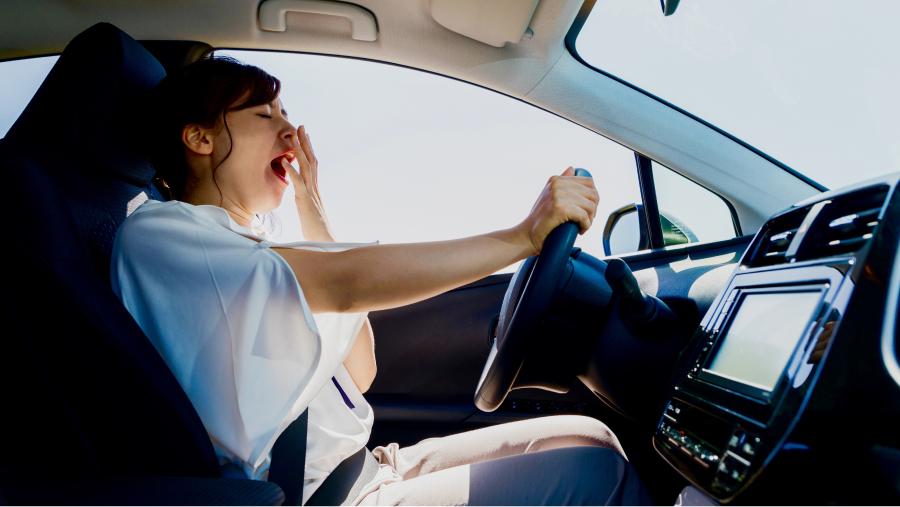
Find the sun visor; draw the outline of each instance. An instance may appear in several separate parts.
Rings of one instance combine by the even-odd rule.
[[[450,30],[483,43],[497,47],[503,47],[508,42],[517,43],[521,40],[527,29],[539,0],[431,0],[431,15],[435,21]]]

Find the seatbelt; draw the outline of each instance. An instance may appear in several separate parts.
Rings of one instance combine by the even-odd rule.
[[[372,453],[364,446],[358,451],[341,462],[326,478],[307,501],[306,505],[311,506],[334,505],[345,505],[359,494],[363,486],[372,480],[378,471],[379,463]]]
[[[270,466],[267,480],[276,484],[284,491],[285,497],[284,505],[301,506],[304,480],[306,450],[307,446],[308,408],[294,421],[279,436],[272,448]]]
[[[271,452],[271,460],[267,480],[276,484],[282,489],[285,495],[284,505],[298,506],[302,505],[308,425],[308,408],[293,422],[285,430],[276,441]],[[356,497],[363,486],[374,478],[378,470],[378,461],[365,446],[344,460],[331,472],[308,500],[307,505],[341,505]]]

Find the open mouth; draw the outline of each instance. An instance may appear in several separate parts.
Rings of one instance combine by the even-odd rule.
[[[284,183],[288,183],[286,170],[282,164],[282,160],[288,160],[290,163],[290,158],[286,155],[280,155],[274,159],[270,162],[270,166],[275,173]]]

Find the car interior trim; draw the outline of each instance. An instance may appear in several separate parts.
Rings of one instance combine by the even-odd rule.
[[[637,152],[634,153],[637,172],[637,178],[641,195],[642,207],[645,218],[644,222],[648,230],[649,245],[651,249],[661,248],[665,246],[663,238],[657,195],[653,176],[651,163],[650,159]]]
[[[900,244],[898,244],[888,287],[885,305],[885,317],[881,337],[881,353],[885,368],[896,384],[900,387],[900,356],[898,356],[897,344],[900,331],[897,325],[897,316],[900,311]]]

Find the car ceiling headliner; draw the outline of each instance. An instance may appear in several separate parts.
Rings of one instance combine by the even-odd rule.
[[[347,55],[407,65],[494,87],[515,95],[524,95],[544,76],[564,49],[563,40],[581,5],[581,0],[544,0],[538,4],[531,23],[534,36],[498,49],[444,28],[430,16],[430,0],[354,0],[356,4],[371,10],[378,22],[378,40],[374,42],[357,41],[350,38],[350,23],[344,19],[319,15],[289,13],[287,32],[267,32],[260,30],[257,21],[259,0],[7,0],[1,8],[5,13],[0,19],[0,59],[60,52],[72,37],[98,21],[108,21],[140,40],[198,40],[216,47],[280,50]]]

